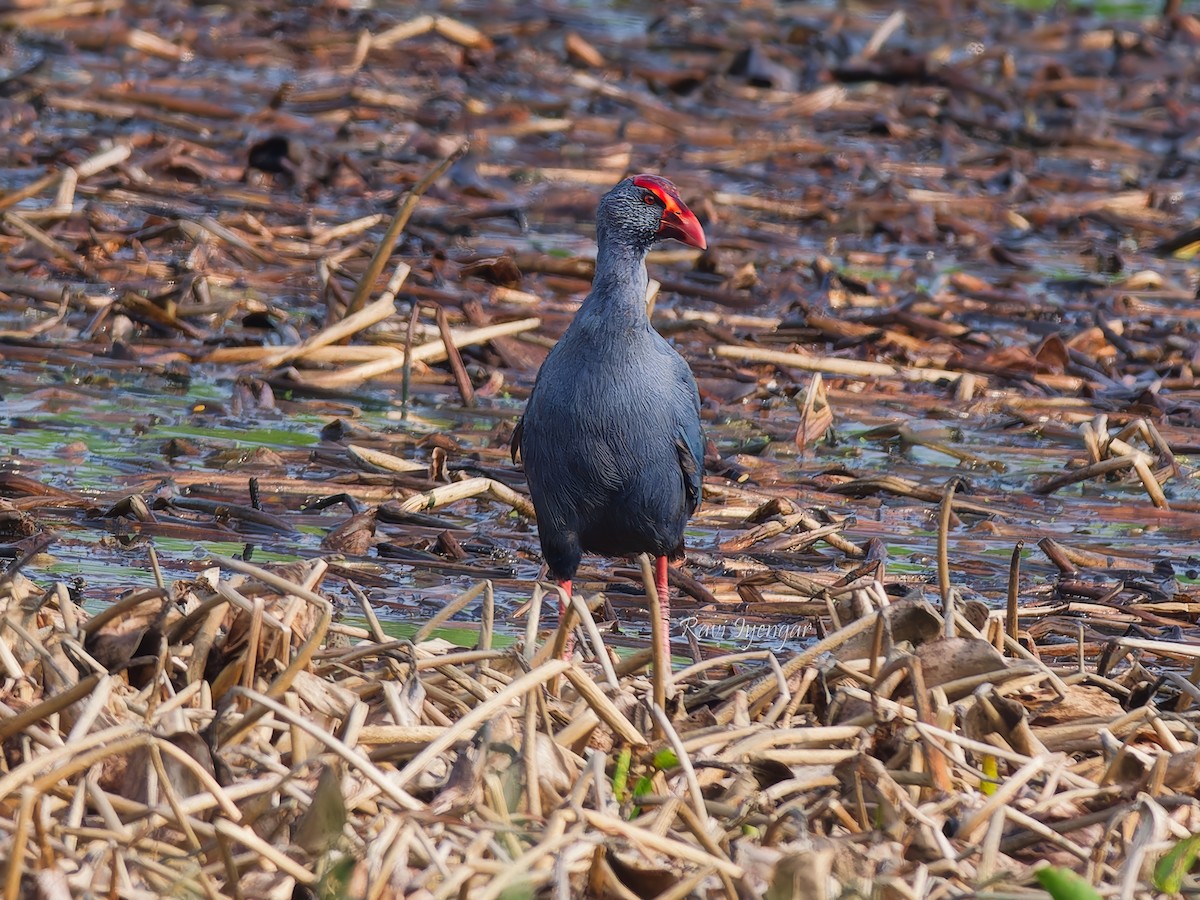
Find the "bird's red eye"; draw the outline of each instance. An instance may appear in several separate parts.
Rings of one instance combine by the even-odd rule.
[[[643,194],[643,201],[648,205],[654,205],[658,203],[658,200],[654,194],[649,192]]]

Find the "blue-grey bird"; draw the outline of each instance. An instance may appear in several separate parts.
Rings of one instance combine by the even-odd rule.
[[[664,639],[669,659],[668,561],[683,554],[685,525],[701,501],[704,447],[698,390],[688,363],[650,324],[646,306],[648,278],[645,262],[651,244],[670,237],[703,250],[708,245],[701,225],[668,179],[644,173],[621,181],[600,200],[596,218],[597,255],[592,288],[568,329],[544,361],[512,441],[512,460],[522,459],[534,506],[543,556],[554,579],[568,594],[583,552],[620,557],[646,552],[654,556]]]

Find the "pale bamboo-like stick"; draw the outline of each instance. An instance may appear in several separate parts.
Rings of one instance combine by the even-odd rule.
[[[469,148],[469,142],[465,142],[443,159],[407,192],[395,216],[380,241],[347,306],[346,313],[351,315],[363,308],[376,280],[382,272],[401,234],[423,194],[452,164],[463,156]]]
[[[305,357],[314,350],[335,344],[387,319],[395,313],[394,293],[410,272],[410,267],[404,263],[399,263],[385,295],[357,312],[348,315],[298,344],[279,349],[257,361],[264,367],[273,368],[295,359]]]
[[[25,850],[33,820],[33,812],[39,792],[27,785],[22,791],[21,800],[9,845],[9,857],[4,886],[4,900],[19,900],[22,893],[20,889],[24,868]]]
[[[357,235],[374,227],[383,221],[385,217],[379,212],[324,229],[312,236],[311,243],[318,246],[326,246],[334,241]]]
[[[186,62],[191,60],[194,56],[193,50],[176,45],[157,35],[138,28],[132,28],[127,32],[126,41],[129,47],[155,57],[178,62]]]
[[[581,668],[573,666],[565,670],[565,675],[582,699],[586,701],[599,718],[609,725],[620,738],[635,747],[646,746],[648,743],[646,739],[611,700]]]
[[[415,633],[412,643],[417,644],[425,640],[441,625],[467,606],[482,594],[486,585],[486,581],[479,581],[454,600],[446,604]],[[443,659],[439,664],[445,664]],[[458,484],[449,486],[454,488]],[[474,496],[470,494],[466,496]]]
[[[665,634],[661,605],[665,598],[659,598],[652,565],[649,554],[643,553],[638,556],[648,603],[651,629],[651,645],[653,664],[653,704],[664,709],[671,684],[671,660],[669,651],[664,650],[664,646],[669,640],[669,635]]]
[[[1160,484],[1142,455],[1133,457],[1133,467],[1144,487],[1153,504],[1156,508],[1165,510],[1169,509],[1169,504]]]
[[[677,685],[711,668],[731,665],[736,663],[754,660],[765,660],[767,656],[773,655],[770,650],[758,650],[733,653],[702,660],[687,667],[674,674],[673,679]]]
[[[492,43],[482,31],[460,20],[448,17],[422,14],[406,22],[400,23],[370,38],[370,49],[387,49],[400,42],[423,35],[432,30],[448,40],[466,47],[475,47],[488,46]]]
[[[587,635],[607,683],[615,689],[619,687],[619,681],[611,660],[605,648],[603,640],[588,603],[579,592],[574,592],[567,603],[568,609],[577,616]],[[560,629],[565,625],[569,628],[573,628],[573,622],[570,615],[564,615],[564,622],[560,624]],[[562,599],[566,600],[564,589],[556,585],[556,589]],[[556,634],[554,645],[558,643]],[[559,650],[565,650],[565,646]]]
[[[83,258],[60,243],[49,234],[31,223],[28,219],[15,211],[9,211],[0,215],[0,219],[28,238],[84,275],[91,276],[93,272],[92,268]]]
[[[446,666],[464,665],[503,659],[509,655],[510,651],[496,648],[488,649],[463,650],[441,654],[432,654],[425,657],[419,654],[428,652],[422,648],[418,648],[418,658],[415,665],[419,671],[442,668]]]
[[[806,218],[821,210],[821,204],[816,202],[807,202],[770,199],[755,195],[716,191],[711,196],[714,204],[769,213],[791,218]]]
[[[787,765],[810,766],[832,766],[853,758],[859,753],[855,749],[813,748],[773,748],[769,750],[759,751],[746,754],[742,759],[777,762]]]
[[[901,10],[894,10],[876,29],[858,55],[859,59],[868,60],[874,57],[895,32],[902,27],[906,19],[905,13]]]
[[[357,742],[360,746],[407,744],[424,745],[437,738],[446,730],[444,726],[436,725],[407,725],[403,726],[389,725],[364,725],[359,731]]]
[[[524,708],[522,722],[521,747],[521,757],[524,770],[522,780],[525,787],[526,812],[533,817],[542,814],[541,790],[538,763],[538,705],[536,696],[528,692],[523,699]]]
[[[1133,463],[1133,458],[1125,456],[1115,456],[1104,459],[1097,463],[1057,475],[1031,488],[1034,493],[1041,494],[1050,494],[1065,486],[1076,483],[1107,475],[1118,470],[1131,467]]]
[[[289,376],[300,385],[324,389],[340,389],[404,367],[406,357],[403,350],[396,348],[387,348],[389,352],[382,354],[379,359],[352,368],[334,372],[304,373],[289,369]],[[454,345],[460,348],[466,346],[485,343],[499,337],[509,336],[532,330],[540,326],[540,318],[528,318],[515,321],[486,326],[455,333]],[[440,339],[413,348],[412,361],[436,362],[446,358],[446,347]]]
[[[951,589],[948,545],[954,494],[963,483],[962,478],[956,475],[951,477],[945,485],[939,511],[936,551],[939,594],[942,602],[942,613],[944,621],[945,636],[949,638],[954,637],[956,632],[954,614],[954,594]]]
[[[9,738],[23,731],[31,725],[37,723],[62,710],[92,693],[101,679],[100,674],[91,674],[80,680],[69,688],[11,716],[0,718],[0,741],[5,741]]]
[[[555,743],[564,747],[571,747],[591,734],[601,721],[593,708],[587,707],[585,702],[585,707],[581,714],[573,716],[570,721],[553,735]]]
[[[1114,641],[1126,647],[1146,650],[1167,656],[1176,655],[1187,658],[1200,659],[1200,645],[1165,641],[1160,641],[1124,636],[1113,637]]]
[[[1040,755],[1032,758],[1014,773],[1005,778],[992,795],[986,798],[982,805],[973,811],[964,824],[960,833],[965,841],[974,842],[978,834],[988,823],[995,809],[1008,805],[1016,799],[1021,790],[1028,782],[1042,774],[1064,766],[1066,761],[1065,754],[1051,754],[1046,756]]]
[[[694,768],[681,740],[662,707],[651,702],[650,710],[657,727],[673,750],[677,761],[683,771],[689,794],[696,816],[705,827],[708,823],[708,815],[705,803],[705,799]]]
[[[639,827],[616,817],[586,809],[581,809],[582,816],[591,826],[606,834],[626,838],[636,846],[640,846],[700,865],[708,865],[725,872],[736,880],[744,877],[745,871],[742,867],[728,860],[713,855],[690,843],[676,839],[659,835],[648,829]]]
[[[1093,851],[1091,846],[1086,848],[1066,838],[1044,823],[1009,806],[998,807],[1007,818],[1051,843],[1056,844],[1082,861],[1086,862],[1091,859]]]
[[[49,173],[21,189],[0,196],[0,211],[6,210],[24,200],[32,198],[64,178],[67,172],[73,172],[75,180],[86,179],[106,169],[125,161],[131,155],[132,149],[129,144],[119,144],[94,154],[73,167],[66,167],[61,170]]]
[[[536,517],[530,500],[506,485],[486,477],[474,477],[435,488],[429,491],[409,497],[400,505],[403,512],[415,512],[431,510],[460,500],[486,495],[497,501],[508,504],[523,515],[532,518]]]
[[[870,361],[851,360],[834,357],[821,357],[799,352],[787,352],[736,345],[719,345],[712,350],[717,357],[744,361],[769,363],[785,367],[863,379],[900,377],[908,381],[923,381],[932,382],[944,380],[956,381],[965,373],[933,368],[898,366]],[[983,383],[984,377],[976,374],[978,380]]]
[[[388,345],[368,344],[355,344],[318,347],[304,354],[305,361],[314,365],[336,365],[357,364],[376,361],[387,357],[396,352],[396,348]],[[203,362],[217,364],[229,364],[234,365],[257,362],[268,358],[278,352],[278,348],[273,346],[218,347],[202,358]]]
[[[371,49],[387,49],[395,44],[427,33],[433,29],[435,20],[432,15],[423,14],[405,22],[400,23],[371,37]]]
[[[235,248],[247,253],[259,262],[266,263],[273,261],[270,254],[251,243],[231,229],[210,216],[203,216],[194,222],[187,220],[180,220],[179,225],[181,230],[188,233],[191,228],[197,228]],[[199,236],[194,231],[192,235]]]
[[[857,741],[863,737],[865,730],[860,726],[839,725],[786,728],[760,728],[757,732],[728,745],[718,756],[723,759],[732,760],[743,754],[764,751],[775,747],[788,746],[794,748],[798,745],[829,745]],[[685,744],[691,748],[695,741],[689,739]]]
[[[478,29],[460,20],[444,16],[437,16],[432,27],[439,35],[462,46],[471,48],[491,46],[491,41],[485,34]]]
[[[216,832],[236,842],[244,844],[280,870],[289,875],[301,884],[308,885],[315,884],[318,879],[317,875],[282,852],[269,842],[261,838],[251,829],[236,824],[226,819],[218,818],[211,824]]]
[[[91,728],[95,721],[106,708],[111,695],[115,676],[111,675],[104,675],[99,677],[91,696],[83,710],[78,716],[70,732],[66,737],[66,743],[71,744],[85,736]],[[163,704],[156,712],[160,715],[167,704]]]

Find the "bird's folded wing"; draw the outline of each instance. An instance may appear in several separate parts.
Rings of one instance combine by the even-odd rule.
[[[702,493],[703,467],[703,435],[697,422],[694,427],[682,432],[676,441],[677,454],[684,479],[690,512],[694,512],[699,507]]]

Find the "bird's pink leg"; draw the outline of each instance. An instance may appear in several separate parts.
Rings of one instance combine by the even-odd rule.
[[[570,605],[568,601],[572,596],[572,582],[569,578],[556,582],[563,592],[559,594],[559,619],[560,623],[564,622]],[[569,660],[573,654],[574,644],[574,628],[566,634],[562,659]]]
[[[664,556],[658,556],[656,560],[655,582],[659,601],[659,609],[664,655],[665,660],[670,660],[670,613],[668,567],[668,559]]]

